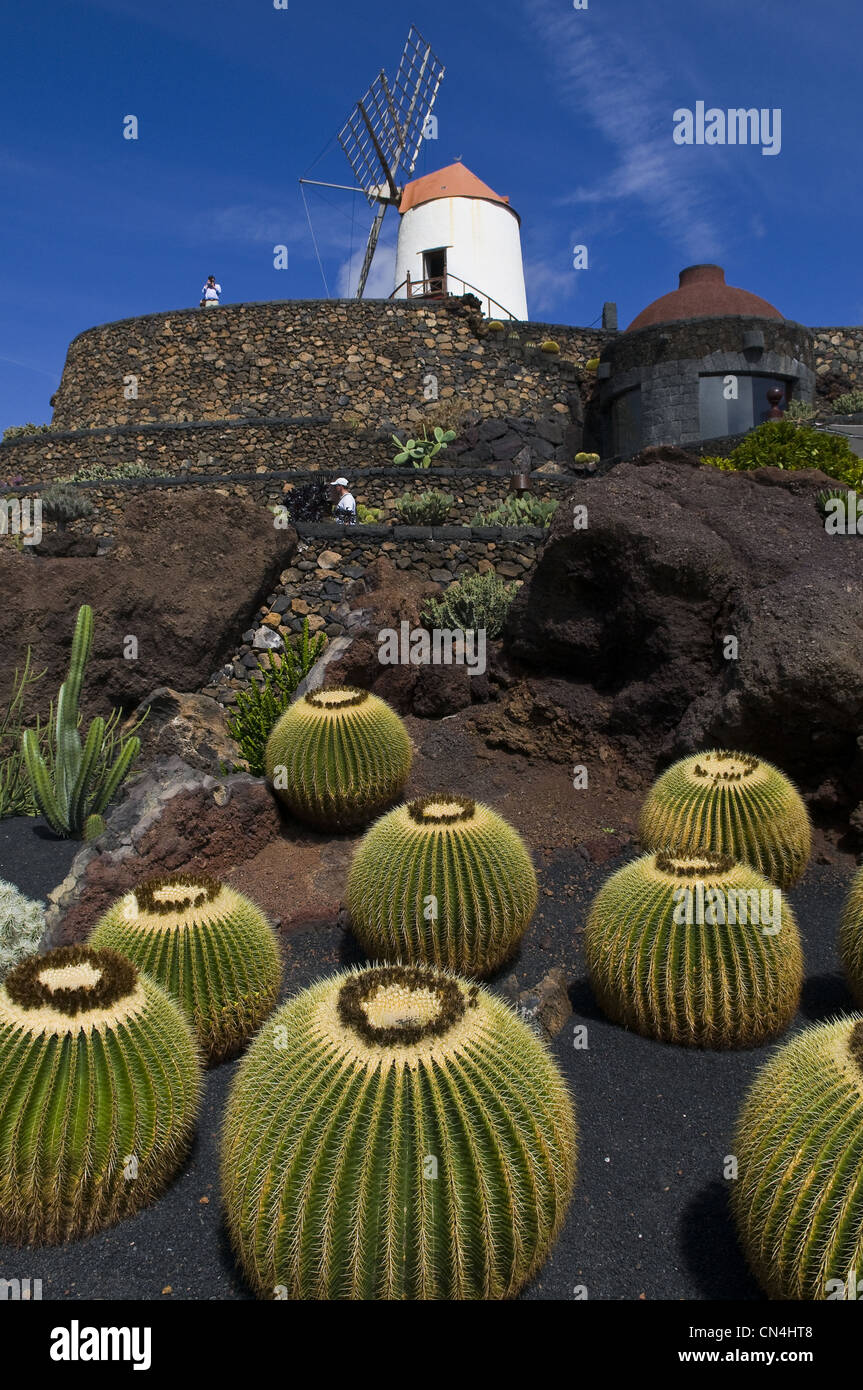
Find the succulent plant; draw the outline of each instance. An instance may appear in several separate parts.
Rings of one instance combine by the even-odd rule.
[[[108,724],[99,716],[92,721],[83,746],[79,730],[79,701],[93,642],[93,613],[90,605],[82,605],[78,613],[71,648],[69,673],[59,692],[54,719],[54,746],[50,769],[40,745],[38,731],[27,729],[22,736],[22,752],[35,803],[53,831],[62,837],[96,838],[105,828],[102,813],[128,774],[140,750],[140,740],[136,735],[121,739],[117,758],[111,763],[106,755],[116,722],[113,714]]]
[[[321,828],[339,830],[366,824],[397,800],[408,779],[412,758],[411,742],[401,718],[381,698],[349,686],[311,692],[294,703],[281,715],[266,744],[265,771],[280,798],[298,819]]]
[[[551,354],[559,354],[561,350],[558,342],[548,338],[541,343],[541,349],[544,353]]]
[[[791,1023],[799,1001],[804,967],[797,924],[779,889],[751,867],[710,851],[700,855],[646,855],[618,870],[600,890],[592,906],[585,934],[585,953],[592,986],[603,1011],[615,1021],[646,1036],[678,1044],[722,1048],[755,1046],[776,1035]]]
[[[29,899],[10,883],[0,880],[0,982],[8,972],[23,959],[37,952],[45,929],[45,916],[41,903]]]
[[[444,524],[455,499],[453,494],[447,494],[435,489],[416,495],[406,494],[399,500],[398,507],[399,517],[402,522],[408,525],[425,526],[438,526]]]
[[[276,1005],[281,979],[281,960],[275,933],[255,903],[228,886],[207,877],[179,874],[171,877],[149,879],[114,903],[98,921],[90,937],[90,946],[117,950],[154,979],[185,1009],[209,1063],[214,1064],[237,1052]]]
[[[644,849],[669,849],[683,853],[711,849],[752,865],[780,887],[791,887],[804,872],[811,848],[811,828],[805,805],[793,784],[771,763],[742,752],[712,751],[691,756],[674,764],[654,784],[641,810],[640,835]]]
[[[61,531],[70,522],[92,515],[96,510],[91,498],[70,484],[58,482],[43,490],[41,497],[42,509],[44,515],[47,519],[57,521]]]
[[[737,1180],[732,1183],[731,1202],[740,1241],[754,1274],[771,1298],[790,1300],[858,1299],[863,1293],[863,1018],[860,1014],[805,1029],[779,1050],[758,1073],[739,1115],[733,1150],[738,1163]]]
[[[491,808],[463,797],[443,792],[399,807],[382,817],[366,834],[354,857],[348,881],[347,900],[354,931],[369,956],[374,960],[430,963],[470,975],[487,975],[513,953],[537,905],[537,881],[530,855],[519,834]]]
[[[514,1296],[541,1266],[559,1232],[571,1194],[576,1160],[576,1126],[568,1091],[546,1047],[508,1007],[485,990],[444,971],[395,965],[344,972],[318,983],[287,1004],[265,1025],[242,1062],[227,1107],[222,1152],[222,1183],[230,1235],[247,1276],[258,1297],[299,1299],[500,1299]]]
[[[421,617],[423,625],[430,631],[441,630],[484,631],[489,641],[497,638],[502,632],[508,611],[517,591],[517,583],[508,583],[496,573],[490,572],[469,574],[449,585],[440,599],[430,598],[424,606]]]
[[[116,952],[69,945],[25,960],[9,973],[0,989],[0,1239],[12,1244],[55,1243],[86,1236],[144,1207],[160,1194],[184,1158],[192,1137],[201,1084],[200,1064],[194,1037],[179,1008],[158,985]]]

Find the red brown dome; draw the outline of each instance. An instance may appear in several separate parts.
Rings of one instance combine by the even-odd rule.
[[[652,302],[629,325],[627,332],[662,323],[692,318],[723,316],[751,316],[776,319],[782,319],[783,315],[767,301],[752,293],[726,284],[724,270],[718,265],[703,264],[689,267],[680,272],[678,288]]]

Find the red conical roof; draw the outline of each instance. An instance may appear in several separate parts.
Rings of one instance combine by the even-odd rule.
[[[721,316],[752,316],[765,318],[782,319],[783,315],[769,302],[747,291],[725,284],[725,272],[720,266],[706,264],[692,266],[680,272],[679,287],[651,303],[632,321],[627,331],[632,331],[657,324],[691,318]]]
[[[509,198],[498,194],[459,161],[408,183],[404,188],[399,208],[401,215],[413,208],[437,199],[464,197],[496,202],[509,208]]]

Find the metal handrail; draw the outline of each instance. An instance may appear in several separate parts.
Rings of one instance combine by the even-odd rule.
[[[490,309],[492,305],[507,319],[517,322],[517,317],[485,292],[461,278],[448,273],[422,280],[413,280],[410,275],[392,292],[389,298],[394,299],[402,289],[407,288],[407,298],[443,298],[455,292],[449,289],[450,282],[461,285],[463,294],[469,291],[488,302]],[[426,293],[426,287],[433,287]]]

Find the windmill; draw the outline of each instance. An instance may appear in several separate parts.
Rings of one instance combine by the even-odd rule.
[[[375,213],[360,274],[356,297],[362,299],[387,208],[399,206],[405,184],[413,175],[427,125],[445,70],[429,45],[416,28],[412,26],[400,60],[395,82],[390,83],[383,68],[364,96],[354,107],[338,137],[356,179],[356,188],[303,178],[299,183],[363,193]]]

